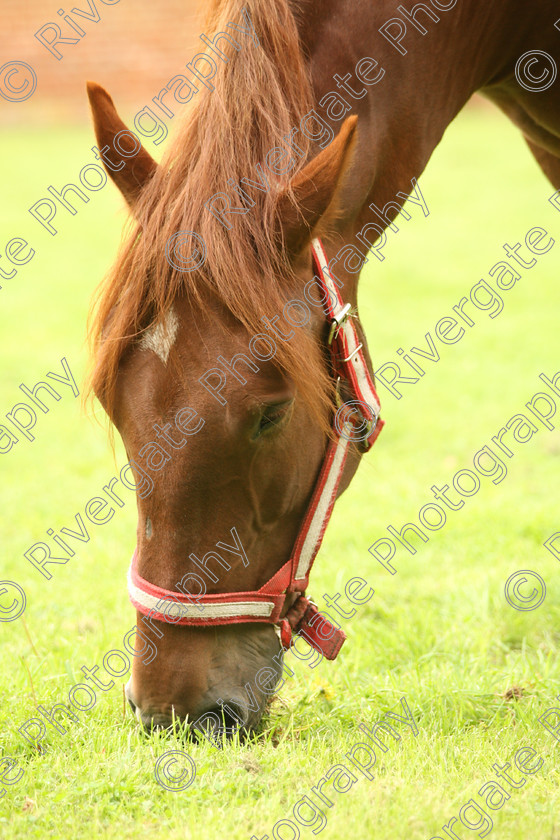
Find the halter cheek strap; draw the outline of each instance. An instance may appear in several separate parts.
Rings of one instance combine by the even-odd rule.
[[[137,572],[137,551],[133,556],[128,576],[128,589],[131,602],[141,614],[176,625],[205,627],[241,623],[269,623],[277,626],[284,650],[292,645],[292,632],[301,635],[329,660],[335,659],[347,636],[343,631],[320,614],[315,604],[304,595],[312,566],[321,544],[334,504],[350,446],[360,442],[367,452],[376,440],[384,424],[379,417],[380,403],[350,313],[350,305],[344,303],[330,274],[324,250],[319,238],[312,241],[314,266],[324,294],[329,326],[328,343],[333,371],[339,382],[345,382],[354,399],[343,403],[337,386],[339,407],[334,419],[334,435],[329,444],[313,493],[290,558],[258,591],[199,595],[162,589],[142,578]],[[280,618],[288,593],[299,593],[284,618]]]

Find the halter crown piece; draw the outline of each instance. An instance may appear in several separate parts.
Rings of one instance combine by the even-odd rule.
[[[314,238],[312,245],[314,265],[324,294],[329,328],[328,343],[333,371],[339,385],[342,381],[354,399],[343,403],[337,386],[338,409],[334,422],[334,435],[328,446],[312,497],[289,559],[258,591],[197,595],[183,594],[161,588],[140,577],[137,571],[137,551],[133,556],[128,575],[128,591],[131,602],[138,611],[157,620],[178,625],[204,627],[241,623],[269,623],[277,626],[283,649],[288,650],[292,643],[292,632],[303,636],[309,644],[331,661],[335,659],[346,637],[344,632],[320,614],[316,606],[305,594],[312,566],[321,544],[334,504],[350,444],[359,440],[366,451],[370,450],[385,422],[379,418],[380,404],[355,328],[350,317],[350,304],[345,305],[329,272],[328,263],[321,241]],[[284,618],[280,617],[288,593],[299,594]],[[359,426],[359,437],[351,437]]]

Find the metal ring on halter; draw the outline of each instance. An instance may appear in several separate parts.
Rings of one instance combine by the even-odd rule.
[[[345,358],[340,360],[343,363],[349,362],[358,352],[362,349],[363,345],[361,342],[349,356]]]
[[[375,411],[371,405],[358,400],[352,400],[345,402],[340,399],[339,406],[335,419],[335,427],[338,433],[342,434],[339,424],[339,416],[343,424],[348,423],[355,431],[360,430],[357,437],[351,436],[348,439],[358,445],[364,442],[370,437],[377,425],[379,418],[379,413]],[[367,408],[372,417],[367,417],[362,407]],[[360,419],[357,423],[351,416],[356,413]]]
[[[352,406],[360,415],[362,419],[367,426],[368,431],[368,435],[374,430],[376,426],[379,419],[379,413],[374,411],[374,410],[370,405],[366,404],[370,410],[373,415],[373,419],[370,419],[364,415],[364,414],[357,406],[358,401],[354,401]]]

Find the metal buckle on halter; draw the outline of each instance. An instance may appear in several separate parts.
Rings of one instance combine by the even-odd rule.
[[[335,401],[338,409],[340,409],[345,403],[341,396],[340,389],[341,378],[342,377],[338,376],[335,388]]]
[[[348,302],[339,312],[333,315],[330,325],[330,329],[327,343],[330,345],[347,319],[350,317],[352,305]]]

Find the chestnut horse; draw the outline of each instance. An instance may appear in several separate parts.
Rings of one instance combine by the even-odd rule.
[[[523,132],[534,155],[556,189],[560,188],[560,100],[551,83],[551,55],[560,51],[560,32],[554,25],[559,12],[555,0],[528,3],[521,0],[435,0],[403,6],[384,0],[214,0],[210,13],[207,63],[198,57],[197,95],[183,126],[159,166],[141,146],[125,155],[123,125],[108,94],[95,83],[88,86],[99,147],[106,150],[107,170],[131,207],[133,229],[100,296],[92,329],[95,346],[91,387],[120,433],[133,466],[141,462],[149,441],[150,468],[157,472],[152,493],[138,493],[137,573],[147,583],[171,592],[184,577],[201,571],[194,559],[208,555],[208,594],[255,593],[290,559],[330,442],[335,390],[326,349],[328,326],[322,307],[309,307],[309,322],[294,329],[281,314],[288,300],[301,300],[313,276],[312,243],[322,237],[344,300],[356,311],[359,270],[369,248],[399,211],[396,194],[406,198],[448,125],[476,90],[499,105]],[[197,626],[151,621],[139,609],[136,622],[157,646],[157,656],[146,665],[136,656],[126,694],[142,723],[167,727],[174,715],[191,721],[220,710],[221,701],[231,702],[245,732],[255,729],[281,671],[280,642],[273,622],[244,620]],[[268,331],[278,345],[275,358],[255,365],[249,351],[250,337]],[[204,423],[187,442],[170,423],[185,406]],[[355,474],[364,446],[350,444],[337,493],[342,493]],[[220,358],[230,366],[220,386],[220,400],[204,378]],[[190,238],[192,254],[169,259],[169,244],[179,232]],[[215,545],[232,545],[233,528],[242,546],[222,563]],[[279,618],[289,616],[301,593],[289,589]],[[365,336],[356,315],[354,323],[371,371]],[[264,668],[270,675],[266,685],[254,679]],[[365,224],[368,244],[355,245]],[[385,215],[372,217],[371,202]],[[204,68],[216,68],[210,82]],[[157,425],[160,444],[152,443]]]

